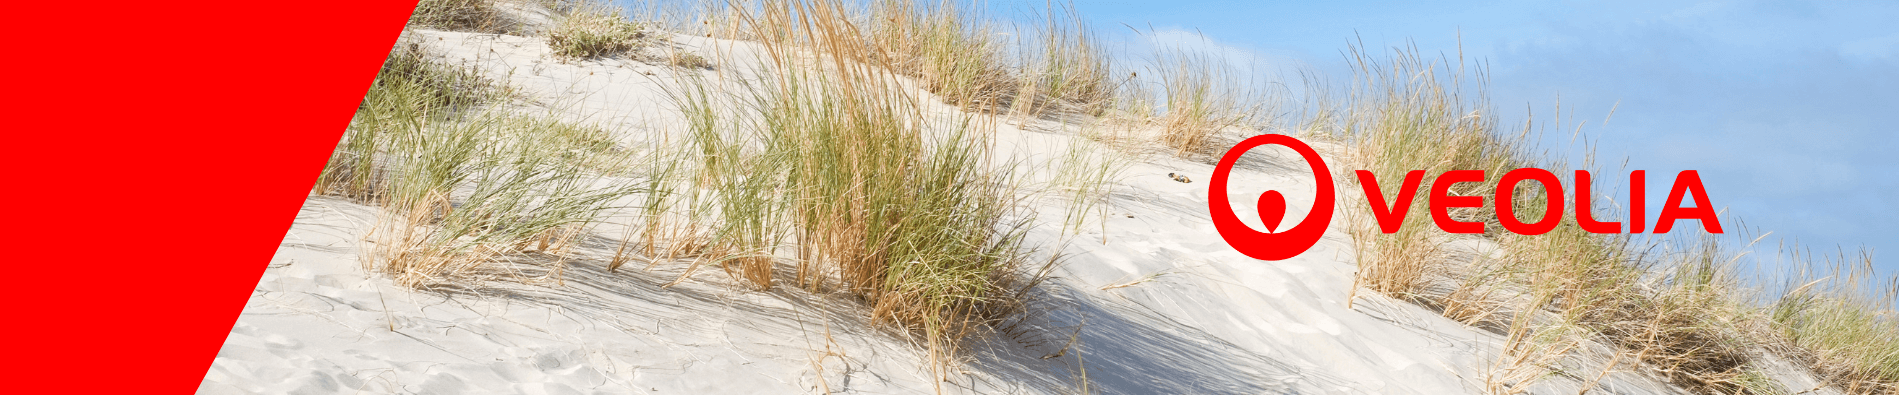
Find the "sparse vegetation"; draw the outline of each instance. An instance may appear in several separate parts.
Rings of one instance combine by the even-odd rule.
[[[974,110],[989,111],[1006,108],[1014,92],[1011,66],[1002,52],[1002,43],[996,40],[996,27],[973,10],[959,8],[955,2],[942,2],[932,5],[920,5],[911,0],[880,0],[870,3],[868,23],[863,24],[864,36],[875,45],[864,49],[868,60],[875,61],[898,73],[917,78],[926,88],[949,103]],[[826,8],[840,14],[818,16],[843,24],[851,23],[849,12],[840,2]],[[854,27],[843,27],[846,34],[857,35]]]
[[[1781,252],[1800,272],[1786,275],[1788,289],[1774,298],[1765,313],[1766,331],[1773,341],[1769,344],[1779,352],[1809,364],[1824,380],[1851,394],[1899,393],[1899,313],[1893,309],[1899,299],[1899,276],[1878,277],[1873,270],[1870,251],[1854,256],[1843,254],[1832,257],[1815,258],[1810,252],[1794,247]]]
[[[548,44],[557,56],[573,59],[584,59],[610,56],[627,53],[640,46],[646,35],[641,26],[630,21],[618,10],[593,6],[579,8],[567,14],[546,35]]]
[[[705,246],[694,261],[714,264],[753,287],[770,289],[780,281],[815,292],[844,292],[864,299],[877,319],[920,333],[941,368],[958,353],[962,338],[1020,309],[1022,291],[1040,278],[1020,242],[1023,228],[1011,166],[995,167],[978,131],[983,120],[967,113],[945,118],[916,105],[921,98],[906,92],[841,20],[826,18],[836,4],[817,2],[765,8],[749,17],[754,30],[797,33],[762,42],[771,54],[760,82],[692,79],[672,89],[672,101],[688,115],[688,140],[675,152],[692,152],[697,157],[668,190],[687,191],[648,204],[677,209],[671,227],[648,227],[648,241]],[[795,55],[810,48],[823,48],[823,56],[812,58]],[[791,272],[781,278],[773,273],[782,261]],[[671,241],[650,234],[676,235]],[[709,93],[737,91],[732,97]]]
[[[1055,113],[1072,113],[1093,116],[1102,116],[1115,99],[1122,81],[1115,80],[1112,63],[1100,39],[1072,6],[1064,6],[1060,9],[1045,9],[1047,23],[1017,34],[1025,39],[1015,45],[1021,53],[1015,58],[1019,60],[1017,90],[1013,95],[1011,113],[1031,117]]]
[[[476,107],[494,99],[492,83],[429,59],[412,47],[402,46],[384,69],[318,184],[317,192],[344,195],[375,202],[386,210],[373,235],[367,265],[394,276],[398,284],[421,287],[479,277],[491,261],[527,250],[556,251],[598,218],[612,200],[631,194],[635,187],[594,188],[589,171],[623,162],[624,154],[595,129],[542,118],[506,114],[492,108]],[[455,192],[461,187],[473,187],[463,196]],[[465,86],[467,90],[442,91]]]
[[[1610,346],[1610,365],[1640,366],[1687,390],[1711,394],[1780,392],[1759,371],[1753,360],[1771,349],[1806,361],[1835,386],[1850,393],[1884,394],[1893,389],[1892,364],[1899,352],[1890,341],[1894,326],[1890,280],[1884,288],[1865,287],[1865,274],[1847,275],[1858,288],[1821,298],[1797,288],[1768,306],[1751,303],[1760,288],[1739,273],[1741,255],[1713,237],[1681,246],[1664,240],[1639,242],[1626,236],[1587,233],[1567,217],[1552,232],[1531,236],[1502,232],[1490,198],[1481,207],[1449,211],[1454,220],[1483,223],[1482,235],[1462,236],[1444,233],[1434,226],[1423,191],[1411,198],[1405,223],[1396,233],[1384,234],[1371,221],[1366,202],[1356,202],[1354,238],[1358,248],[1358,286],[1437,309],[1447,318],[1508,334],[1504,352],[1484,378],[1491,393],[1521,393],[1591,341]],[[1396,194],[1410,169],[1433,175],[1452,170],[1485,170],[1487,181],[1457,184],[1451,196],[1490,196],[1501,174],[1525,166],[1568,172],[1563,164],[1545,162],[1527,147],[1533,124],[1516,133],[1502,130],[1484,101],[1482,69],[1470,69],[1475,78],[1467,80],[1463,63],[1422,59],[1415,49],[1395,51],[1387,63],[1355,48],[1350,53],[1360,77],[1345,100],[1317,108],[1306,120],[1307,130],[1325,131],[1354,147],[1353,167],[1374,172],[1388,208],[1400,203]],[[1512,195],[1519,218],[1541,218],[1546,199],[1563,199],[1522,183]],[[1868,288],[1882,290],[1885,299],[1866,297]],[[1431,186],[1428,176],[1415,182]]]
[[[655,265],[676,261],[687,268],[677,281],[688,281],[698,268],[716,267],[747,288],[795,287],[817,293],[843,293],[867,304],[873,319],[917,333],[942,377],[968,337],[1023,310],[1028,290],[1047,277],[1048,263],[1029,254],[1022,162],[996,156],[990,135],[1002,117],[1062,121],[1072,118],[1156,132],[1140,142],[1185,158],[1216,153],[1222,133],[1235,128],[1275,127],[1323,134],[1349,148],[1349,168],[1372,170],[1388,206],[1409,204],[1406,224],[1391,235],[1372,227],[1363,201],[1347,205],[1357,254],[1356,286],[1435,309],[1451,320],[1501,333],[1507,339],[1484,384],[1493,393],[1521,393],[1567,357],[1600,343],[1612,355],[1609,366],[1642,366],[1686,389],[1704,393],[1769,392],[1752,360],[1768,351],[1807,363],[1827,382],[1851,394],[1894,393],[1899,383],[1899,315],[1893,311],[1899,279],[1874,280],[1868,255],[1852,265],[1830,261],[1826,277],[1802,273],[1772,297],[1738,270],[1738,253],[1713,240],[1684,246],[1583,232],[1569,219],[1547,235],[1526,236],[1501,233],[1492,203],[1448,213],[1457,220],[1484,223],[1482,235],[1459,236],[1435,230],[1424,193],[1396,203],[1406,171],[1485,170],[1491,179],[1519,167],[1565,168],[1532,152],[1531,124],[1506,128],[1485,101],[1483,70],[1459,60],[1421,58],[1415,48],[1395,51],[1388,61],[1355,47],[1349,54],[1358,74],[1343,98],[1316,91],[1304,118],[1270,118],[1274,99],[1253,90],[1233,66],[1197,53],[1162,52],[1145,68],[1153,87],[1118,65],[1072,8],[1047,9],[1045,26],[1016,30],[1017,43],[998,41],[1010,27],[955,3],[920,5],[908,0],[881,0],[855,8],[834,0],[708,5],[697,20],[706,35],[757,41],[766,53],[755,75],[695,72],[714,65],[701,55],[677,49],[647,61],[675,67],[667,95],[686,123],[647,152],[623,148],[613,130],[516,112],[510,88],[404,42],[393,51],[314,190],[379,204],[384,213],[370,240],[368,265],[406,286],[422,288],[504,277],[558,281],[571,245],[626,200],[636,214],[607,268],[614,271],[637,256]],[[557,56],[571,60],[613,56],[638,50],[657,31],[606,8],[565,6],[544,39]],[[1053,165],[1051,188],[1071,206],[1061,232],[1079,234],[1121,166],[1102,147],[1129,148],[1079,139]],[[424,0],[411,25],[459,31],[500,32],[512,30],[493,0]],[[1527,183],[1511,194],[1521,217],[1538,217],[1551,195]],[[1450,195],[1491,196],[1496,181],[1460,183]],[[548,270],[544,277],[521,276],[505,261],[529,261]],[[929,100],[941,100],[963,111],[944,111]],[[1819,265],[1798,256],[1794,265]]]
[[[674,51],[669,54],[667,63],[672,66],[681,68],[692,69],[711,69],[715,66],[712,62],[704,57],[694,53],[682,51]]]
[[[1449,194],[1457,196],[1485,196],[1495,189],[1496,176],[1521,166],[1519,145],[1526,135],[1503,132],[1479,93],[1472,98],[1461,91],[1466,83],[1450,63],[1436,64],[1412,51],[1396,51],[1390,60],[1382,63],[1375,56],[1354,49],[1351,54],[1357,76],[1347,98],[1334,104],[1323,100],[1302,129],[1328,133],[1352,146],[1354,155],[1348,159],[1352,169],[1366,169],[1375,174],[1387,208],[1406,208],[1405,224],[1394,234],[1382,235],[1376,226],[1361,226],[1353,230],[1353,238],[1358,244],[1358,281],[1362,286],[1403,299],[1416,299],[1423,290],[1430,275],[1447,271],[1449,251],[1442,249],[1447,236],[1436,232],[1425,190],[1402,202],[1398,192],[1406,182],[1406,173],[1421,169],[1425,175],[1436,175],[1452,170],[1485,170],[1491,181],[1458,184]],[[1487,200],[1484,206],[1450,212],[1453,219],[1494,223],[1494,218],[1483,218],[1495,204]],[[1364,222],[1369,220],[1369,210],[1347,211]],[[1431,185],[1434,179],[1416,180],[1420,187]]]
[[[1213,145],[1218,134],[1230,127],[1246,126],[1263,111],[1267,98],[1248,90],[1248,85],[1231,65],[1203,54],[1176,50],[1163,50],[1154,60],[1150,71],[1159,78],[1162,109],[1160,117],[1160,143],[1174,151],[1179,156],[1217,156],[1219,150]]]
[[[1078,140],[1072,142],[1052,166],[1055,170],[1051,187],[1064,199],[1069,207],[1063,219],[1063,234],[1080,234],[1089,216],[1100,209],[1108,194],[1108,190],[1128,164],[1106,146],[1092,141]]]
[[[406,140],[399,134],[406,130],[413,131],[425,124],[455,118],[506,96],[507,90],[472,70],[448,65],[418,45],[400,44],[390,54],[359,108],[350,128],[319,177],[315,187],[317,193],[345,196],[363,200],[376,198],[387,181],[388,170],[380,164],[389,161],[381,154],[406,148],[393,145]]]
[[[497,277],[505,270],[490,264],[531,250],[561,256],[566,244],[598,220],[610,202],[638,190],[629,186],[596,188],[593,181],[603,174],[620,174],[631,153],[619,147],[604,130],[545,117],[509,113],[505,105],[512,89],[481,75],[477,70],[452,65],[408,37],[391,53],[316,186],[315,193],[345,196],[383,206],[384,213],[370,237],[365,265],[393,276],[398,284],[420,287]],[[473,4],[432,4],[430,7],[493,7],[492,3]],[[465,14],[483,10],[423,9],[432,13]],[[559,258],[550,267],[557,273],[565,258]]]
[[[497,4],[497,0],[420,0],[409,21],[410,25],[444,30],[489,33],[508,33],[513,24],[503,13]]]
[[[550,264],[549,280],[557,280],[566,262],[565,249],[591,225],[598,222],[614,201],[639,191],[638,182],[598,188],[586,165],[609,153],[573,150],[571,137],[560,132],[576,128],[559,122],[517,116],[483,115],[463,122],[404,132],[414,136],[412,146],[397,147],[413,154],[408,161],[386,164],[399,172],[388,187],[391,192],[380,204],[387,213],[374,234],[370,258],[374,268],[390,273],[401,286],[422,287],[490,278],[506,273],[504,268],[488,266],[489,262],[532,250],[556,257]],[[456,196],[455,188],[469,186],[465,196]]]

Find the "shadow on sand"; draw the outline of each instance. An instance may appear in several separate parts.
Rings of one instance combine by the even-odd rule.
[[[978,374],[952,374],[945,384],[981,393],[1080,393],[1085,373],[1088,393],[1117,394],[1232,394],[1337,392],[1347,381],[1232,346],[1219,339],[1136,306],[1086,296],[1056,280],[1039,286],[1032,313],[1019,316],[1003,330],[981,334],[967,343],[963,363],[954,369]],[[608,323],[628,332],[656,334],[663,332],[719,333],[733,324],[757,333],[778,334],[779,347],[824,349],[809,339],[879,337],[916,347],[915,337],[886,325],[872,325],[863,303],[847,295],[810,293],[783,285],[764,291],[739,290],[717,267],[701,267],[689,280],[673,287],[663,287],[680,275],[684,262],[664,262],[649,271],[633,264],[611,273],[597,260],[569,261],[558,281],[491,281],[472,286],[444,285],[430,288],[453,299],[468,297],[548,306],[588,321]],[[511,270],[527,278],[549,275],[551,258],[525,254],[512,260]],[[583,242],[580,249],[592,254],[610,253],[617,240],[596,239]],[[848,390],[832,383],[832,390]]]

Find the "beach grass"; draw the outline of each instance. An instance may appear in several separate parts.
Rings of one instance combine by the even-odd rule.
[[[1492,393],[1517,393],[1549,374],[1557,362],[1577,355],[1587,341],[1611,346],[1610,367],[1636,365],[1692,392],[1714,394],[1781,392],[1754,360],[1772,351],[1803,361],[1830,384],[1851,394],[1892,392],[1893,339],[1892,280],[1872,286],[1869,255],[1856,266],[1833,264],[1822,282],[1839,280],[1846,284],[1821,292],[1813,285],[1768,298],[1767,276],[1743,272],[1745,254],[1758,240],[1729,240],[1717,234],[1694,237],[1640,237],[1586,232],[1567,214],[1547,234],[1521,235],[1505,231],[1495,213],[1497,181],[1508,171],[1535,166],[1564,176],[1573,170],[1532,147],[1538,125],[1527,123],[1520,129],[1504,129],[1485,100],[1483,70],[1457,59],[1421,57],[1414,48],[1397,48],[1380,56],[1355,47],[1348,51],[1358,76],[1341,100],[1321,100],[1302,121],[1304,129],[1326,134],[1352,147],[1351,166],[1372,171],[1385,208],[1408,212],[1400,228],[1388,234],[1375,221],[1368,201],[1346,214],[1356,224],[1350,233],[1358,250],[1356,281],[1359,287],[1433,308],[1454,321],[1507,333],[1504,350],[1484,380]],[[1485,197],[1482,206],[1431,213],[1427,196],[1436,176],[1454,170],[1484,170],[1486,178],[1451,186],[1448,196]],[[1542,219],[1547,201],[1569,199],[1525,182],[1507,193],[1519,222]],[[1432,215],[1474,224],[1467,234],[1439,231]],[[1407,209],[1398,207],[1400,186],[1418,183]],[[1779,262],[1786,267],[1812,267],[1817,263],[1805,258]],[[1612,218],[1619,213],[1597,207],[1593,217]],[[1419,181],[1405,180],[1412,170],[1423,170]]]
[[[647,39],[644,27],[631,21],[617,8],[595,5],[586,5],[574,8],[560,17],[559,21],[545,35],[547,43],[556,56],[568,59],[587,59],[626,54],[642,46]]]
[[[497,0],[419,0],[408,24],[413,26],[453,31],[462,31],[488,33],[509,33],[510,22],[500,9]]]
[[[1453,321],[1502,333],[1502,351],[1482,379],[1488,392],[1517,393],[1552,374],[1552,367],[1599,344],[1608,348],[1607,368],[1638,366],[1697,394],[1780,392],[1758,370],[1757,358],[1771,352],[1799,361],[1833,387],[1855,395],[1899,392],[1899,315],[1893,312],[1899,279],[1874,275],[1870,255],[1823,257],[1787,252],[1779,266],[1802,269],[1775,279],[1742,270],[1747,244],[1709,238],[1654,238],[1586,233],[1567,215],[1548,234],[1512,235],[1495,215],[1497,179],[1510,170],[1535,167],[1565,176],[1574,169],[1535,147],[1540,124],[1505,125],[1488,100],[1484,67],[1448,56],[1427,57],[1414,47],[1375,52],[1356,45],[1345,52],[1355,72],[1345,90],[1311,89],[1299,116],[1275,117],[1277,98],[1260,92],[1236,66],[1201,53],[1164,49],[1146,61],[1147,81],[1120,62],[1072,6],[1047,5],[1035,21],[1017,26],[974,4],[948,2],[807,0],[787,2],[705,2],[634,22],[616,10],[562,3],[544,40],[562,60],[608,57],[635,52],[666,22],[673,31],[754,42],[765,50],[752,75],[727,74],[702,55],[675,51],[664,60],[673,74],[664,98],[685,116],[677,134],[631,150],[609,129],[513,110],[513,89],[405,42],[394,49],[312,192],[378,204],[384,212],[370,237],[366,264],[407,286],[422,288],[503,278],[558,281],[573,243],[625,205],[634,214],[607,268],[614,271],[637,256],[651,264],[684,261],[683,282],[700,268],[716,268],[753,291],[784,287],[848,295],[866,305],[873,321],[911,331],[932,356],[932,375],[944,377],[972,337],[1024,311],[1032,288],[1047,279],[1049,263],[1024,241],[1031,226],[1023,159],[1000,157],[991,134],[1000,122],[1089,120],[1091,126],[1154,130],[1141,144],[1188,159],[1219,152],[1226,134],[1288,129],[1342,145],[1347,169],[1368,169],[1376,181],[1347,176],[1343,188],[1372,187],[1408,215],[1396,232],[1383,232],[1365,201],[1343,204],[1356,257],[1355,287],[1422,305]],[[1107,138],[1067,145],[1047,186],[1068,202],[1061,233],[1080,233],[1137,147]],[[411,21],[412,27],[524,35],[491,0],[424,0]],[[1480,206],[1433,213],[1427,197],[1437,176],[1456,170],[1483,170],[1486,180],[1455,184],[1448,195],[1484,198]],[[1542,218],[1545,204],[1567,197],[1526,183],[1504,193],[1520,219]],[[550,258],[548,272],[531,279],[494,262],[527,255]],[[1439,232],[1433,215],[1476,224],[1470,233]],[[1396,193],[1412,181],[1420,191],[1405,200]],[[1598,219],[1620,214],[1599,206]]]
[[[878,55],[847,22],[838,4],[821,1],[760,8],[743,16],[756,36],[778,38],[762,42],[769,53],[760,82],[688,78],[668,91],[671,100],[688,115],[686,137],[675,151],[692,153],[691,168],[682,170],[678,188],[693,191],[649,203],[653,207],[687,211],[666,216],[705,227],[705,232],[652,229],[659,234],[705,235],[705,251],[693,265],[715,265],[754,288],[765,289],[783,284],[817,292],[843,292],[864,300],[875,320],[917,332],[934,357],[938,375],[959,352],[962,339],[1020,309],[1026,287],[1038,281],[1021,238],[1025,229],[1011,165],[999,165],[981,136],[987,117],[932,112],[920,103],[927,98],[909,92],[886,62],[909,62]],[[789,275],[774,275],[782,263]]]

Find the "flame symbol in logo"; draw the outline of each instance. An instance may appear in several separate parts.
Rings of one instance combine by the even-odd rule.
[[[1328,227],[1334,211],[1334,190],[1330,172],[1316,151],[1301,141],[1285,135],[1267,134],[1246,139],[1230,149],[1216,166],[1209,187],[1209,208],[1216,229],[1230,246],[1252,258],[1272,261],[1288,259],[1306,251],[1320,240]],[[1232,168],[1243,154],[1252,148],[1268,144],[1275,144],[1287,147],[1299,153],[1310,166],[1316,185],[1314,204],[1304,220],[1283,232],[1277,232],[1277,226],[1285,216],[1286,204],[1284,196],[1276,190],[1265,191],[1257,201],[1258,214],[1269,232],[1260,232],[1251,228],[1241,221],[1230,206],[1227,190],[1227,182]]]

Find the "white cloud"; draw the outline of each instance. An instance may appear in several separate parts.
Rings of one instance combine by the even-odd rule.
[[[1284,81],[1288,71],[1292,71],[1303,64],[1289,57],[1275,57],[1253,50],[1225,43],[1206,36],[1198,31],[1176,28],[1158,28],[1144,34],[1151,53],[1169,50],[1191,55],[1205,56],[1223,61],[1243,75],[1270,81]]]

